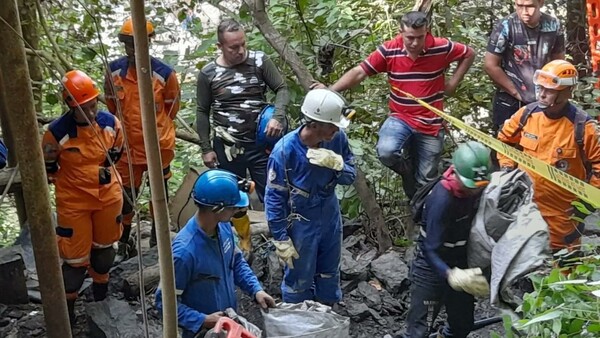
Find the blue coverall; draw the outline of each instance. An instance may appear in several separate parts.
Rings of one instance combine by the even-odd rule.
[[[206,316],[212,313],[230,308],[237,310],[237,303],[235,291],[235,286],[239,287],[252,297],[263,288],[243,257],[242,252],[235,247],[231,222],[219,223],[217,235],[213,237],[208,236],[200,227],[195,217],[192,217],[185,226],[177,235],[172,243],[175,278],[175,285],[178,302],[178,323],[183,329],[183,338],[194,337],[201,329]],[[156,306],[162,314],[162,292],[160,286],[156,292]]]
[[[302,143],[299,136],[303,126],[286,135],[276,144],[269,158],[267,169],[268,174],[265,201],[266,217],[274,239],[280,241],[291,239],[299,255],[299,259],[294,260],[294,269],[285,267],[282,285],[282,297],[284,302],[297,303],[307,300],[315,300],[329,304],[339,302],[342,297],[340,285],[340,266],[342,231],[342,223],[339,203],[335,193],[336,184],[351,185],[355,178],[354,160],[345,133],[339,131],[331,141],[323,142],[318,147],[331,150],[343,157],[345,164],[341,172],[311,164],[306,156],[308,147]]]
[[[480,194],[461,198],[454,196],[452,192],[446,189],[440,181],[435,185],[430,194],[426,197],[423,212],[423,219],[424,225],[419,236],[416,255],[411,267],[411,302],[407,317],[407,331],[406,338],[419,338],[428,337],[442,305],[446,308],[448,326],[444,327],[442,331],[443,337],[467,337],[473,325],[474,305],[474,299],[472,295],[452,289],[447,282],[447,270],[456,267],[463,269],[467,268],[467,245],[472,221],[475,215]]]

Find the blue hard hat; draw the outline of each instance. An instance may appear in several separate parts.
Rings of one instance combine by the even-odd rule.
[[[256,134],[256,141],[258,145],[263,145],[269,148],[273,148],[276,143],[287,133],[288,129],[288,124],[286,119],[283,124],[284,129],[281,135],[276,137],[266,136],[267,125],[272,118],[275,111],[275,105],[266,105],[262,110],[258,117],[258,120]]]
[[[237,207],[241,208],[249,206],[249,199],[247,193],[241,190],[237,179],[235,175],[228,171],[220,169],[212,169],[204,172],[198,177],[194,185],[192,193],[192,197],[195,202],[201,205],[223,207]]]

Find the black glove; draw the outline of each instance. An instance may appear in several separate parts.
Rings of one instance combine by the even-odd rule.
[[[111,161],[112,160],[113,163],[116,163],[120,158],[122,154],[122,150],[118,150],[114,148],[110,148],[109,150],[108,148],[108,157],[105,161],[103,165],[105,167],[110,167],[110,164],[109,157]]]
[[[109,168],[107,167],[99,167],[99,184],[102,185],[109,184],[111,181],[111,172]]]

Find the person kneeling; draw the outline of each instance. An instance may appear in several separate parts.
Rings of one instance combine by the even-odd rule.
[[[195,214],[177,235],[172,243],[179,326],[183,328],[183,338],[202,337],[206,331],[214,327],[227,308],[237,309],[235,285],[254,298],[262,308],[275,307],[275,300],[263,290],[257,278],[243,257],[242,253],[235,245],[230,221],[233,215],[250,204],[247,192],[248,181],[239,182],[234,174],[220,169],[212,169],[201,174],[196,181],[192,193],[192,197],[198,209]],[[162,313],[162,291],[160,285],[156,293],[156,306]]]

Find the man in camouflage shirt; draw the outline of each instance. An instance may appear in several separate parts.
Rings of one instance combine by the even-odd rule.
[[[255,142],[256,136],[257,119],[261,111],[267,104],[265,96],[267,87],[276,93],[275,112],[267,127],[267,136],[276,136],[282,133],[286,107],[289,101],[289,94],[286,83],[272,61],[262,51],[251,51],[246,49],[246,38],[241,26],[233,20],[227,18],[218,25],[218,47],[223,53],[204,67],[199,74],[197,82],[197,128],[201,143],[203,163],[210,168],[218,166],[234,173],[240,177],[245,177],[248,169],[252,178],[256,182],[259,199],[263,200],[266,178],[266,167],[268,156],[266,149]],[[215,135],[211,147],[209,117],[211,109],[213,113],[213,125]]]
[[[232,172],[240,178],[245,178],[248,170],[255,184],[258,197],[263,202],[266,180],[266,169],[269,153],[265,145],[256,141],[257,121],[260,113],[267,104],[265,94],[268,86],[276,95],[275,102],[275,111],[266,128],[266,135],[272,137],[280,136],[284,130],[286,107],[289,101],[289,93],[286,83],[274,64],[264,52],[247,50],[245,34],[238,22],[227,18],[219,24],[217,45],[222,54],[202,68],[198,76],[197,85],[197,129],[201,143],[203,163],[210,168],[218,167]],[[232,222],[240,239],[239,247],[244,251],[246,258],[251,252],[250,220],[244,211],[235,215]],[[210,144],[210,113],[212,109],[212,122],[215,136]]]

